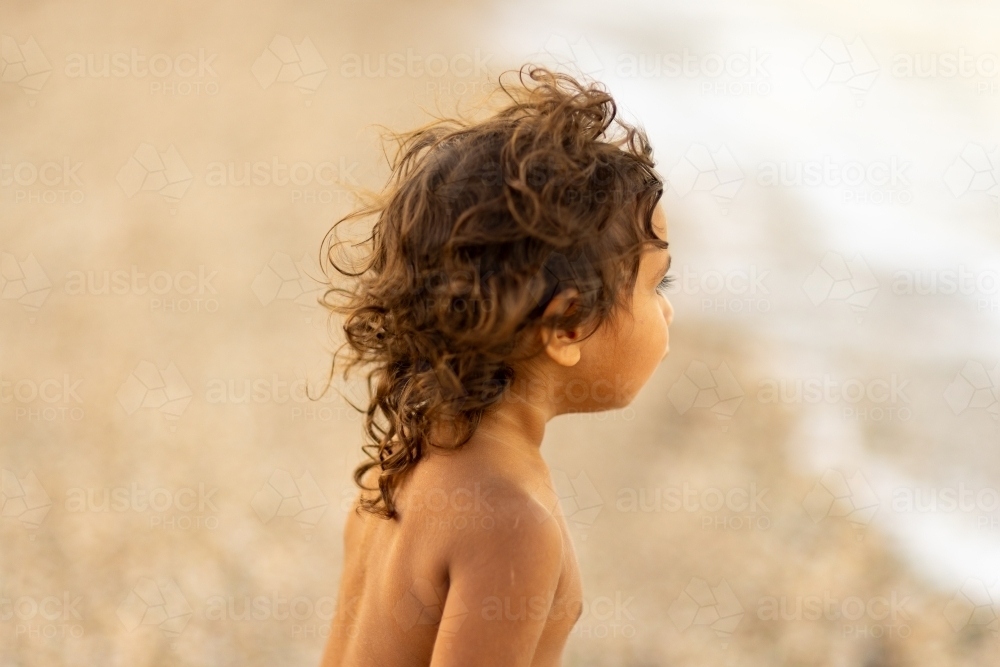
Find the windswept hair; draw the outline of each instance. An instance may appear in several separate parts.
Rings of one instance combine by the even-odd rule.
[[[631,298],[643,249],[667,246],[652,230],[652,215],[663,189],[645,132],[621,120],[614,100],[602,86],[530,64],[499,78],[500,109],[482,121],[442,119],[395,138],[398,147],[387,186],[375,201],[337,221],[324,240],[322,258],[330,282],[321,303],[341,318],[346,340],[333,361],[346,349],[345,379],[356,365],[367,369],[369,404],[363,410],[367,459],[355,469],[354,481],[364,489],[367,472],[377,467],[377,496],[363,497],[360,508],[387,518],[397,516],[394,494],[403,477],[431,447],[454,448],[468,442],[487,410],[498,403],[516,378],[511,363],[542,351],[537,327],[583,328],[589,335]],[[338,259],[337,227],[348,220],[374,218],[370,235],[359,244],[363,257],[351,263]],[[577,289],[576,306],[560,316],[542,317],[549,299],[568,288]],[[430,442],[431,425],[445,425],[454,436],[451,442]]]

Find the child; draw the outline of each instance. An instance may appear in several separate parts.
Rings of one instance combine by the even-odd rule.
[[[559,414],[617,409],[628,405],[668,351],[668,328],[674,313],[663,292],[670,283],[666,220],[658,203],[663,191],[644,132],[617,119],[615,102],[603,89],[539,67],[525,66],[514,84],[500,82],[506,105],[483,122],[439,121],[403,137],[383,201],[345,218],[376,217],[361,267],[342,268],[332,243],[325,255],[336,272],[353,278],[350,288],[330,287],[323,302],[343,318],[349,365],[370,368],[365,426],[367,459],[354,473],[361,492],[345,528],[345,559],[336,612],[323,661],[326,667],[420,665],[467,666],[559,665],[562,649],[582,607],[581,583],[572,543],[540,449],[546,422]]]

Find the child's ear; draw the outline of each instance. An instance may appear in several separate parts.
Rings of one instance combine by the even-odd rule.
[[[562,329],[550,327],[541,327],[541,333],[545,352],[554,361],[560,365],[570,367],[579,362],[581,355],[582,326],[571,329]],[[563,316],[571,314],[578,306],[578,291],[574,288],[568,288],[553,297],[547,306],[543,314],[543,319],[553,316]]]

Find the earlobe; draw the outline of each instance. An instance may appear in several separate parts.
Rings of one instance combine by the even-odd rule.
[[[576,330],[570,333],[573,335],[567,335],[567,331],[555,331],[550,338],[545,350],[551,359],[562,366],[570,367],[576,365],[579,361],[581,357],[581,348]]]

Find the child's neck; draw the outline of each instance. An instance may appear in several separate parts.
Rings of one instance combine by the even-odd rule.
[[[506,468],[508,463],[520,462],[536,469],[547,470],[540,453],[546,423],[551,416],[548,412],[546,404],[505,399],[491,410],[484,414],[474,434],[462,448],[461,457],[467,460],[477,460],[488,469],[497,466]],[[444,430],[434,428],[430,440],[444,442],[452,439],[440,436]]]
[[[545,425],[551,417],[545,405],[525,402],[512,402],[504,400],[499,407],[484,414],[476,433],[482,437],[494,440],[504,440],[521,446],[527,451],[537,453],[541,446],[545,431]]]

